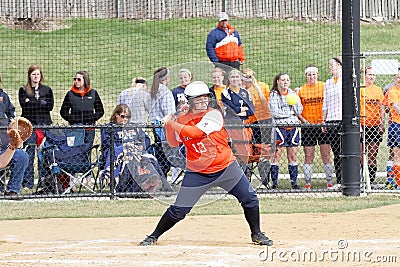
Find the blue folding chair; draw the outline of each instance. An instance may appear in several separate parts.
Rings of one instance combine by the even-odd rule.
[[[80,185],[80,191],[83,186],[92,193],[97,193],[90,186],[84,183],[84,180],[89,177],[94,177],[97,181],[98,172],[98,168],[100,164],[98,151],[99,145],[95,145],[93,146],[84,142],[85,133],[85,129],[75,128],[69,128],[65,129],[51,129],[45,131],[45,135],[46,139],[43,147],[41,150],[41,158],[39,158],[44,166],[42,176],[46,177],[50,175],[53,179],[54,183],[55,191],[61,195],[71,193],[73,188],[77,185]],[[60,184],[62,185],[62,192],[59,192]],[[43,181],[41,185],[43,188]]]

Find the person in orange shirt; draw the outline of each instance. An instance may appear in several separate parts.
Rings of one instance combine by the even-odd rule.
[[[319,145],[320,153],[324,167],[325,177],[326,175],[327,188],[332,188],[332,173],[333,169],[331,157],[330,155],[331,149],[328,138],[326,133],[322,132],[321,128],[309,127],[311,128],[302,128],[301,143],[304,149],[305,159],[303,166],[303,171],[306,184],[304,188],[308,190],[312,188],[311,181],[313,170],[313,163],[315,155],[315,149],[316,145]],[[322,106],[324,93],[325,83],[321,81],[318,81],[318,68],[312,64],[307,66],[305,70],[306,84],[300,87],[298,94],[301,100],[303,107],[302,116],[311,124],[322,124]]]
[[[388,137],[387,144],[389,148],[391,148],[393,155],[393,166],[392,168],[393,172],[393,176],[396,182],[395,187],[400,188],[400,85],[396,81],[396,85],[389,89],[387,93],[388,94],[387,99],[387,104],[390,110],[391,119],[391,123],[389,124],[388,131]],[[400,81],[400,76],[396,79]]]
[[[368,66],[365,70],[365,86],[360,88],[360,108],[361,124],[363,132],[363,143],[365,143],[365,148],[367,152],[369,177],[372,186],[376,177],[377,167],[377,163],[376,159],[379,150],[379,146],[383,139],[384,129],[384,121],[385,109],[383,103],[384,96],[382,89],[374,84],[376,77],[371,66]]]
[[[217,186],[222,188],[237,198],[243,209],[246,220],[250,227],[252,241],[257,244],[270,246],[274,243],[260,230],[259,201],[255,191],[240,167],[228,143],[228,136],[224,126],[223,116],[219,110],[209,107],[211,100],[209,89],[205,83],[198,81],[194,81],[185,88],[185,94],[189,103],[189,110],[185,113],[177,116],[170,114],[163,118],[162,121],[166,128],[167,139],[172,148],[183,142],[187,150],[186,155],[187,162],[185,174],[174,204],[169,207],[161,218],[154,231],[141,242],[141,246],[155,245],[159,237],[187,215],[203,194],[210,189]]]
[[[249,68],[245,68],[242,72],[242,83],[244,88],[248,90],[252,98],[254,106],[254,120],[252,130],[252,138],[254,143],[262,145],[261,150],[263,158],[258,164],[258,168],[260,176],[265,187],[269,188],[269,177],[271,162],[270,164],[271,152],[271,135],[272,127],[258,127],[258,125],[271,125],[272,123],[271,113],[268,107],[268,101],[270,92],[270,88],[266,83],[258,81],[255,77],[255,72]]]

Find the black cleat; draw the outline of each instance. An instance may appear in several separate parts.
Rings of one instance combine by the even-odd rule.
[[[153,245],[157,242],[157,238],[153,236],[148,236],[142,241],[141,241],[139,245],[142,246],[149,246]]]
[[[252,241],[256,244],[261,245],[271,246],[273,245],[273,241],[266,236],[265,235],[263,232],[258,232],[260,233],[252,234],[251,237]]]

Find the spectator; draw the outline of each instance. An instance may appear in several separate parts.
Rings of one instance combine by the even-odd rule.
[[[254,110],[255,120],[253,123],[254,125],[252,129],[252,139],[255,144],[262,144],[264,145],[262,149],[263,153],[263,159],[258,163],[258,167],[259,173],[262,179],[263,184],[268,188],[270,167],[270,156],[271,132],[272,128],[257,127],[260,125],[271,125],[272,121],[271,115],[270,111],[268,107],[268,102],[270,91],[269,86],[263,82],[258,81],[255,77],[255,72],[249,68],[245,68],[242,72],[242,82],[245,89],[249,91],[254,105]]]
[[[131,88],[126,89],[121,92],[119,96],[117,101],[117,105],[121,104],[125,104],[129,107],[132,114],[130,121],[132,123],[147,124],[148,117],[150,110],[151,101],[150,94],[147,90],[147,82],[143,77],[138,77],[133,80]]]
[[[222,91],[222,95],[221,99],[224,105],[226,115],[227,119],[239,117],[245,124],[250,124],[254,118],[254,105],[252,101],[252,97],[248,91],[242,87],[242,75],[240,71],[236,70],[232,70],[228,76],[228,80],[226,88]]]
[[[104,110],[102,101],[97,91],[92,88],[88,72],[84,71],[78,71],[75,75],[73,84],[70,90],[65,96],[60,111],[60,116],[71,125],[92,125],[104,115]],[[84,143],[93,145],[95,134],[95,129],[89,127],[85,129],[85,136]]]
[[[379,150],[379,146],[383,139],[384,129],[384,120],[385,110],[383,104],[382,105],[384,96],[381,88],[375,85],[374,84],[376,77],[371,66],[368,66],[365,70],[365,87],[361,87],[360,92],[361,96],[360,101],[360,110],[361,124],[364,135],[368,162],[368,169],[371,185],[373,189],[377,188],[375,183],[377,168],[377,163],[376,159]]]
[[[236,125],[241,123],[246,124],[252,124],[254,117],[254,105],[250,93],[242,87],[242,73],[235,69],[229,73],[228,78],[227,86],[222,93],[222,101],[224,105],[226,121],[231,124]],[[231,138],[234,151],[239,158],[239,162],[245,173],[250,180],[251,172],[248,166],[247,159],[251,152],[249,148],[249,143],[251,142],[252,134],[252,129],[246,127],[242,129],[234,128],[228,128],[227,130],[230,137]]]
[[[305,189],[312,189],[311,180],[313,172],[313,165],[315,154],[315,146],[319,145],[321,158],[324,165],[324,170],[328,189],[332,188],[332,174],[333,168],[330,154],[331,150],[327,134],[323,132],[321,128],[302,128],[301,143],[303,147],[305,156],[303,167],[303,171],[305,179]],[[305,70],[306,84],[301,86],[298,93],[303,107],[302,115],[309,124],[322,124],[322,105],[324,93],[325,83],[321,81],[318,81],[318,68],[313,65],[308,65]]]
[[[297,149],[300,139],[300,130],[298,127],[294,127],[293,124],[298,124],[299,121],[306,122],[304,118],[301,115],[303,108],[300,101],[293,105],[289,105],[286,100],[286,96],[290,93],[295,93],[290,87],[290,76],[286,73],[282,72],[275,76],[269,99],[268,106],[271,112],[272,120],[273,124],[276,125],[274,136],[275,144],[277,148],[272,160],[271,165],[272,189],[278,189],[279,162],[282,155],[282,147],[286,147],[288,163],[288,170],[291,181],[291,185],[292,189],[299,189],[297,182],[298,171],[297,154]]]
[[[398,68],[398,72],[397,74],[393,76],[394,82],[389,84],[384,87],[383,91],[384,97],[383,104],[385,108],[386,113],[390,114],[389,115],[388,124],[389,126],[391,122],[391,118],[390,109],[388,105],[388,101],[387,96],[388,98],[388,92],[392,87],[396,86],[400,87],[400,68]],[[391,147],[389,150],[389,154],[387,164],[387,179],[388,179],[386,183],[388,189],[393,189],[394,184],[393,183],[393,174],[392,169],[394,157],[393,152]]]
[[[161,166],[163,172],[166,178],[170,168],[170,164],[166,157],[162,147],[162,143],[166,141],[164,132],[162,128],[158,128],[161,124],[160,122],[163,117],[176,111],[174,98],[172,93],[167,87],[170,81],[170,73],[169,69],[165,67],[161,67],[154,72],[153,81],[150,94],[151,96],[150,121],[156,126],[154,129],[154,153],[156,158]]]
[[[213,99],[214,105],[215,108],[219,107],[219,108],[223,109],[222,96],[222,92],[226,87],[224,83],[224,81],[226,73],[222,68],[216,67],[211,71],[211,77],[213,85],[209,88],[209,89],[212,94]]]
[[[141,242],[140,246],[147,246],[156,244],[158,238],[186,216],[204,193],[215,186],[219,186],[237,198],[242,207],[251,232],[251,239],[255,244],[271,246],[273,243],[260,229],[259,203],[256,193],[238,165],[230,147],[228,143],[222,115],[219,111],[209,107],[211,99],[208,86],[202,82],[193,82],[186,87],[185,94],[188,98],[190,108],[188,112],[176,118],[172,113],[162,119],[166,126],[168,142],[172,146],[176,146],[183,142],[187,148],[187,169],[178,194],[175,203],[168,208],[161,218],[154,231]]]
[[[221,67],[228,73],[232,68],[239,69],[245,60],[245,56],[240,37],[236,29],[231,26],[228,21],[229,17],[225,12],[221,12],[218,17],[218,26],[208,34],[206,45],[207,54],[211,62],[213,62],[217,67]]]
[[[39,127],[42,125],[51,125],[52,121],[50,113],[53,109],[54,105],[54,98],[52,89],[48,86],[44,84],[44,79],[42,71],[39,65],[31,65],[28,70],[27,84],[19,89],[19,102],[22,109],[22,114],[21,116],[26,118],[31,122],[33,126]],[[36,146],[40,144],[40,138],[37,139],[36,135],[43,132],[38,128],[32,133],[31,137],[26,140],[24,145],[25,149],[29,156],[29,165],[26,170],[22,184],[22,187],[26,187],[32,189],[34,185],[34,165]]]
[[[342,190],[341,182],[342,174],[341,170],[342,166],[342,159],[340,155],[341,145],[341,139],[340,132],[342,120],[342,62],[340,57],[335,57],[329,60],[329,67],[332,77],[326,81],[325,85],[322,110],[323,118],[322,123],[326,123],[329,127],[323,127],[322,131],[328,135],[328,140],[334,155],[334,164],[337,183],[331,189]],[[333,126],[332,124],[337,124]]]
[[[177,87],[172,90],[172,93],[174,97],[176,110],[181,110],[182,105],[187,105],[187,100],[184,91],[186,87],[192,80],[193,79],[192,74],[189,69],[182,69],[180,70],[179,71],[179,76],[180,86]],[[171,179],[172,183],[176,183],[177,179],[178,179],[182,172],[182,168],[175,166],[171,166]],[[185,149],[186,148],[182,147],[180,149],[184,153]]]
[[[10,99],[10,98],[4,89],[2,89],[2,77],[0,72],[0,120],[4,120],[8,123],[9,121],[15,117],[15,108]]]
[[[106,125],[107,127],[101,129],[102,146],[103,156],[105,160],[105,165],[102,179],[110,175],[110,164],[114,163],[114,178],[117,178],[119,174],[121,174],[118,183],[115,188],[116,192],[133,192],[134,183],[133,176],[127,168],[122,169],[125,161],[129,161],[130,153],[135,153],[136,158],[140,158],[143,151],[144,131],[140,128],[123,128],[123,125],[127,125],[131,117],[131,112],[129,106],[125,104],[118,104],[115,108],[110,118],[110,123]],[[113,132],[114,158],[112,162],[111,161],[110,157],[111,145],[111,135]],[[134,156],[131,160],[135,160]]]
[[[392,185],[388,184],[388,186],[393,186],[398,188],[396,189],[400,189],[400,146],[399,148],[400,140],[400,134],[399,136],[400,128],[400,86],[398,81],[400,81],[400,75],[398,74],[395,78],[396,85],[390,88],[387,92],[387,105],[390,109],[390,115],[391,121],[388,128],[388,138],[387,145],[391,150],[393,154],[393,166],[392,166],[394,182],[396,182]]]
[[[0,186],[0,190],[6,196],[18,197],[19,192],[20,192],[25,171],[28,166],[29,161],[29,157],[27,153],[21,149],[15,148],[9,145],[9,140],[6,128],[4,129],[0,129],[0,169],[10,165],[11,170],[10,177],[8,182],[6,186],[6,190]],[[0,126],[6,127],[10,123],[10,119],[15,118],[15,110],[14,106],[11,102],[9,97],[7,93],[0,87]],[[0,73],[0,86],[2,81]]]
[[[184,91],[186,87],[192,80],[192,73],[187,69],[183,69],[179,70],[179,77],[180,85],[172,90],[172,92],[175,102],[175,106],[178,111],[179,107],[183,104],[187,104],[187,100],[184,94]]]

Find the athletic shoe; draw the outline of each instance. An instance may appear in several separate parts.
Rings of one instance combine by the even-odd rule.
[[[310,190],[311,188],[311,183],[306,183],[306,185],[304,187],[305,190]]]
[[[342,188],[341,184],[336,184],[332,186],[333,191],[334,190],[338,190],[341,191],[342,189]]]
[[[153,245],[157,242],[157,238],[153,236],[147,236],[144,240],[140,242],[140,246],[148,246]]]
[[[292,189],[293,189],[297,190],[301,188],[296,184],[294,185],[292,185]]]
[[[277,189],[275,190],[280,189],[277,187],[279,186],[274,184],[272,185],[272,189]]]
[[[273,241],[266,236],[265,235],[263,232],[258,232],[260,233],[252,234],[251,237],[252,241],[256,244],[261,245],[271,246],[273,245]]]
[[[327,183],[327,189],[331,190],[332,188],[333,190],[332,186],[333,188],[332,183]]]

